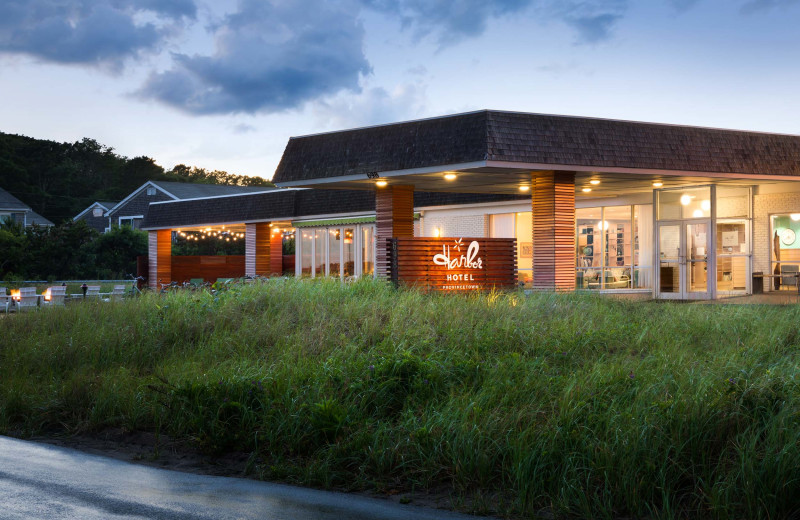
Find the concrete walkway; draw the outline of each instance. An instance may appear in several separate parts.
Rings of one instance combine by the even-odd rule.
[[[474,517],[419,507],[399,505],[376,499],[234,478],[197,475],[141,466],[69,449],[4,437],[0,437],[0,519],[86,519],[154,519],[177,520],[199,519],[340,520],[399,520],[403,519],[434,520],[474,520]]]

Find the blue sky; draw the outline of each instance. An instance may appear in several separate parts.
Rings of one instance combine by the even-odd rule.
[[[487,108],[622,119],[800,134],[800,0],[454,0],[293,0],[4,0],[0,5],[0,131],[62,141],[92,137],[127,156],[149,155],[166,168],[181,163],[270,178],[290,136]]]

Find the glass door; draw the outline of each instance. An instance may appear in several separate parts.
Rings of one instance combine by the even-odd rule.
[[[695,220],[691,221],[665,222],[659,223],[658,255],[659,259],[659,289],[658,294],[660,298],[685,300],[690,299],[708,299],[710,295],[708,275],[708,260],[710,229],[710,220]]]

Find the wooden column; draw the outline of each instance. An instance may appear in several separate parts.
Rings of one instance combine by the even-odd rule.
[[[171,249],[172,229],[148,231],[148,284],[150,288],[159,289],[159,279],[163,283],[167,284],[171,282]]]
[[[273,228],[271,233],[270,244],[270,274],[283,275],[283,251],[282,247],[283,235],[283,231],[277,228]]]
[[[575,289],[575,269],[576,265],[575,238],[575,172],[540,171],[532,173],[532,192],[533,288],[539,290],[548,290],[571,291]]]
[[[413,237],[414,207],[414,187],[410,185],[392,185],[381,188],[376,188],[376,273],[378,277],[386,278],[388,269],[386,249],[388,238]]]
[[[245,276],[270,275],[270,223],[267,222],[263,223],[245,223]]]

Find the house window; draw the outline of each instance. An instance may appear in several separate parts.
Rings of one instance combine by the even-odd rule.
[[[101,208],[94,208],[92,214],[95,217],[102,217],[103,213],[103,209]]]
[[[146,195],[149,196],[155,196],[156,194],[156,188],[154,187],[148,187],[146,190]]]

